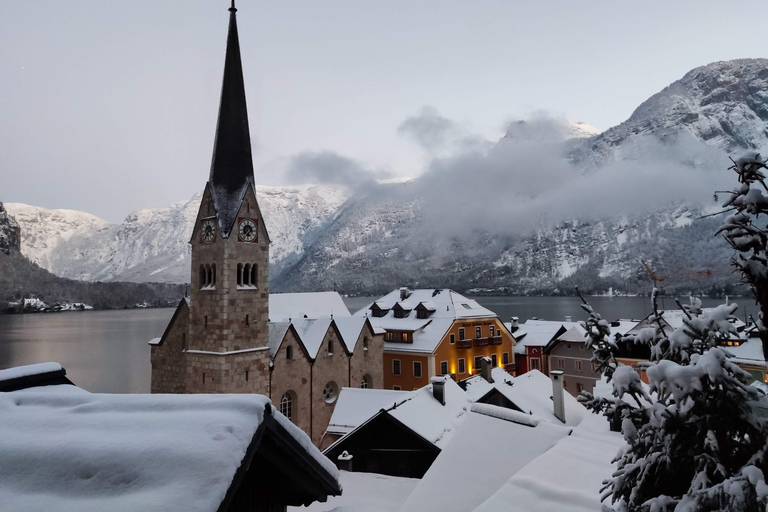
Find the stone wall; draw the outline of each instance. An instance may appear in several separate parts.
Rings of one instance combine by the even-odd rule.
[[[268,395],[269,391],[269,348],[260,348],[237,353],[216,354],[196,352],[191,350],[186,353],[186,393],[252,393]]]
[[[182,301],[171,320],[170,324],[164,333],[161,344],[151,346],[151,393],[185,393],[186,355],[183,351],[183,344],[188,337],[189,313],[189,308],[186,301]]]
[[[287,391],[291,396],[291,421],[309,435],[310,431],[311,399],[311,387],[310,383],[312,364],[302,346],[296,337],[295,331],[291,328],[287,331],[282,343],[274,358],[272,372],[270,390],[270,398],[275,406],[280,410],[280,400]],[[287,356],[288,347],[292,348],[293,357],[290,361]]]
[[[371,380],[369,384],[370,388],[383,389],[383,356],[384,342],[383,335],[374,335],[369,323],[366,322],[358,338],[354,351],[350,360],[351,372],[351,380],[350,387],[361,387],[361,383],[365,375],[370,376]],[[365,342],[366,338],[368,339],[367,348]]]
[[[312,426],[310,436],[315,445],[319,445],[329,423],[341,388],[350,385],[349,362],[348,355],[337,331],[332,324],[325,336],[315,359],[312,371]],[[334,397],[325,398],[323,391],[329,383],[334,383],[336,392]],[[331,339],[333,346],[333,353],[328,352],[328,343]]]

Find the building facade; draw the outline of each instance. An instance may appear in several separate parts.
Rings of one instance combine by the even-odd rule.
[[[384,331],[383,381],[385,389],[404,390],[410,391],[427,385],[432,376],[451,375],[454,380],[461,380],[479,372],[481,358],[490,357],[495,367],[502,367],[512,374],[515,369],[513,352],[515,339],[495,313],[451,290],[430,289],[412,290],[404,288],[389,293],[354,315],[368,317],[374,328]]]

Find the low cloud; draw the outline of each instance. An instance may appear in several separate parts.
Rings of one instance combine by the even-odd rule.
[[[378,179],[385,177],[380,173],[376,173],[354,160],[334,152],[328,151],[321,152],[304,152],[292,158],[287,171],[287,181],[293,183],[305,183],[345,185],[354,189],[367,188],[375,186]]]
[[[418,115],[406,118],[398,127],[398,133],[419,145],[423,150],[432,155],[447,154],[454,154],[458,152],[486,149],[492,144],[482,137],[471,133],[462,125],[443,116],[434,107],[424,106]]]

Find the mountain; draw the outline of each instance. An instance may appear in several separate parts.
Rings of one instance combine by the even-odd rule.
[[[16,203],[7,203],[8,210],[17,220],[21,228],[21,252],[32,261],[59,276],[86,281],[111,281],[184,283],[189,281],[190,262],[188,244],[202,196],[200,192],[187,201],[176,203],[164,208],[140,210],[132,213],[120,224],[113,224],[86,213],[67,210],[53,210]],[[315,238],[317,233],[351,193],[347,188],[318,185],[291,187],[257,187],[257,194],[272,239],[271,258],[278,272],[281,265],[289,263]]]
[[[540,119],[511,123],[502,140],[486,155],[468,154],[435,161],[423,176],[406,182],[383,183],[357,192],[340,186],[258,187],[257,194],[272,241],[270,279],[274,291],[338,289],[344,293],[375,294],[400,286],[447,287],[479,293],[564,293],[578,285],[587,291],[647,292],[649,280],[639,259],[649,262],[657,274],[670,277],[663,285],[678,291],[721,292],[732,289],[735,280],[729,269],[730,248],[712,235],[721,221],[718,217],[696,220],[713,209],[700,197],[691,200],[692,183],[714,172],[722,177],[728,155],[768,147],[768,59],[747,59],[715,63],[697,68],[641,104],[627,121],[602,133],[587,124]],[[118,226],[85,214],[6,204],[21,226],[21,252],[58,275],[80,279],[181,282],[189,280],[188,241],[201,196],[164,208],[135,212]],[[707,198],[715,188],[705,181],[698,186]],[[644,168],[659,168],[655,174],[639,175]]]
[[[8,214],[3,204],[0,201],[0,252],[9,255],[11,250],[19,250],[20,238],[19,227],[15,219]]]

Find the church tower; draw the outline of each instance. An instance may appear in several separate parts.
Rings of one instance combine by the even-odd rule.
[[[191,275],[188,334],[186,342],[186,360],[185,391],[212,393],[268,393],[269,334],[268,292],[269,237],[255,196],[252,156],[235,9],[233,0],[230,14],[221,98],[209,179],[206,185],[191,239]]]

